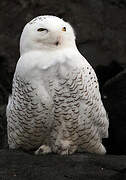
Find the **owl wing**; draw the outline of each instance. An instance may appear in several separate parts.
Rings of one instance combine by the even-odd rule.
[[[105,153],[105,150],[101,143],[101,139],[108,136],[108,120],[107,115],[101,100],[97,78],[95,73],[91,66],[87,63],[86,65],[79,67],[73,68],[69,68],[69,72],[61,68],[60,73],[65,78],[61,78],[58,86],[55,86],[54,105],[54,128],[57,133],[59,127],[60,134],[62,130],[63,138],[67,139],[71,139],[73,143],[73,147],[76,143],[80,146],[84,147],[87,151],[94,152],[98,152],[98,148],[100,153]],[[57,134],[55,134],[55,139],[56,141]]]
[[[92,67],[88,64],[87,65],[84,69],[83,67],[81,74],[84,93],[83,96],[84,100],[83,101],[85,105],[86,103],[87,109],[87,117],[88,115],[87,121],[91,121],[93,125],[97,130],[98,131],[101,138],[105,138],[108,137],[108,125],[109,125],[108,121],[108,117],[105,109],[102,102],[100,93],[99,88],[99,86],[97,78],[95,73]]]
[[[50,104],[45,102],[45,101],[42,102],[40,96],[39,98],[39,93],[37,93],[36,87],[33,86],[30,81],[28,81],[25,79],[21,78],[18,74],[19,73],[15,73],[15,75],[13,81],[12,95],[9,98],[9,99],[6,111],[7,119],[8,139],[9,147],[12,148],[16,148],[21,147],[24,149],[31,149],[37,147],[41,144],[42,141],[46,141],[46,139],[50,125],[52,117],[51,115]]]
[[[77,105],[77,101],[79,107],[80,113],[80,117],[81,115],[83,120],[84,119],[85,124],[89,122],[90,122],[93,127],[96,128],[101,138],[105,138],[108,137],[108,117],[105,109],[102,102],[100,93],[98,81],[95,73],[93,69],[87,61],[83,66],[75,68],[70,69],[68,73],[65,76],[65,80],[60,82],[60,88],[59,90],[58,88],[56,92],[59,97],[58,93],[58,91],[60,95],[59,100],[60,102],[60,99],[64,98],[64,107],[68,105],[70,100],[73,104],[73,110]],[[59,71],[62,72],[62,70]]]

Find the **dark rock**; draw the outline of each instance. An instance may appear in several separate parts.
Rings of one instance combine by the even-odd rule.
[[[6,105],[2,105],[4,106],[0,106],[0,149],[3,148],[7,147],[7,128],[6,127],[7,125],[5,112],[6,108]]]
[[[120,8],[122,8],[126,7],[126,0],[108,0],[108,4],[109,3],[114,6],[116,6]]]
[[[0,105],[2,105],[6,103],[7,103],[8,98],[8,94],[11,93],[12,85],[12,83],[13,73],[10,71],[8,61],[8,57],[6,56],[0,56]]]
[[[107,66],[101,65],[96,66],[95,71],[99,82],[100,90],[101,88],[101,92],[102,94],[102,89],[105,83],[110,79],[115,76],[119,73],[125,69],[118,63],[119,62],[113,61]]]
[[[43,156],[36,156],[31,154],[27,154],[22,152],[15,151],[1,150],[0,153],[0,179],[13,180],[11,179],[20,180],[34,180],[34,179],[38,180],[42,179],[51,180],[53,179],[58,180],[65,180],[69,179],[76,180],[84,180],[82,179],[89,180],[121,180],[125,180],[126,174],[126,156],[117,156],[109,155],[101,156],[90,154],[84,153],[86,154],[76,154],[69,156],[61,156],[52,154]]]
[[[122,72],[110,80],[105,84],[103,88],[103,92],[106,98],[104,100],[104,104],[108,113],[109,117],[110,124],[109,131],[109,138],[110,139],[106,140],[107,144],[108,153],[119,154],[126,154],[126,148],[124,139],[126,138],[126,71],[124,71]]]

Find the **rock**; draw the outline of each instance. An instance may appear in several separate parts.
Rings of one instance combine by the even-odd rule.
[[[95,70],[98,80],[101,93],[103,93],[102,90],[105,83],[110,79],[115,76],[119,73],[125,69],[118,63],[119,62],[113,61],[107,66],[101,65],[96,66]]]
[[[114,5],[120,8],[126,7],[126,0],[108,0],[109,4]]]
[[[104,104],[108,113],[110,123],[109,132],[109,138],[110,139],[106,140],[107,145],[108,153],[117,154],[126,154],[126,150],[125,141],[124,139],[126,139],[126,70],[124,70],[124,71],[120,73],[107,82],[106,83],[103,88],[103,92],[106,98],[104,100]]]
[[[8,63],[8,57],[4,55],[2,56],[0,56],[0,70],[1,68],[0,73],[0,105],[7,104],[8,98],[9,93],[11,93],[12,85],[12,83],[13,73],[10,71]]]
[[[5,113],[6,109],[6,105],[2,105],[4,106],[0,106],[0,149],[3,148],[7,147],[7,130],[6,125],[7,127],[6,117]]]
[[[4,56],[0,56],[0,70],[1,68],[0,73],[0,149],[6,147],[7,145],[7,135],[6,128],[7,124],[6,119],[6,105],[8,101],[9,91],[11,94],[11,84],[10,82],[12,78],[12,74],[8,71],[9,69],[8,70],[7,58]]]
[[[91,154],[86,153],[82,154],[76,154],[68,156],[61,156],[53,154],[42,156],[37,156],[18,151],[17,151],[0,150],[0,179],[4,179],[9,180],[13,179],[18,180],[29,180],[27,179],[34,180],[38,180],[42,179],[51,180],[53,179],[58,180],[70,180],[68,179],[77,180],[95,180],[93,179],[102,180],[125,180],[126,176],[126,156],[120,156],[108,155],[102,156]]]

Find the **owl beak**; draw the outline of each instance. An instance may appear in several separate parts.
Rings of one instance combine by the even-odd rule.
[[[59,45],[59,41],[57,41],[56,44],[57,47]]]
[[[61,36],[58,36],[57,40],[55,44],[57,45],[55,46],[61,45],[62,41],[62,40]]]

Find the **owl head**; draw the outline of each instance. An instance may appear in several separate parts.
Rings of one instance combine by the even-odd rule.
[[[55,50],[62,48],[67,48],[73,46],[74,48],[75,44],[75,36],[74,31],[70,24],[59,18],[55,16],[49,16],[45,15],[47,16],[38,16],[28,23],[26,25],[23,30],[20,41],[20,52],[22,56],[22,54],[32,50]]]

